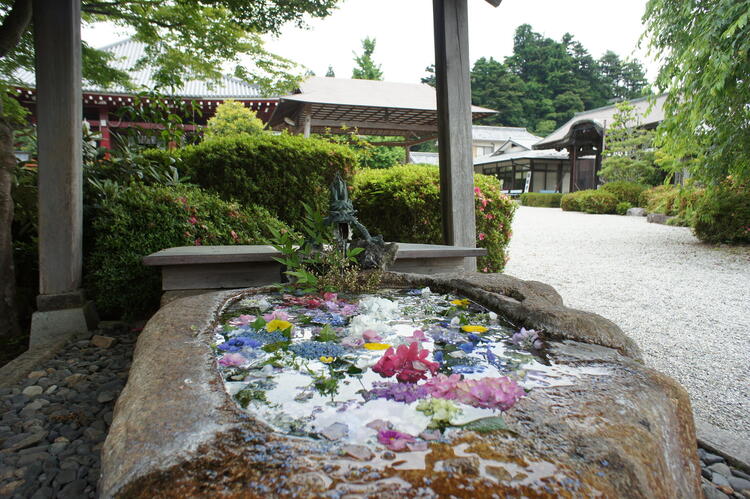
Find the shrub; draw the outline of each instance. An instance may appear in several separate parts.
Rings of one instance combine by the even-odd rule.
[[[521,204],[525,206],[544,207],[560,207],[561,199],[564,195],[560,193],[521,193],[520,198]]]
[[[248,108],[242,103],[237,101],[227,100],[216,107],[214,116],[208,120],[204,133],[205,139],[244,134],[252,135],[262,133],[265,125],[262,120],[258,118],[255,112]]]
[[[617,204],[615,211],[618,215],[626,215],[628,210],[633,207],[631,203],[626,201],[622,201]]]
[[[619,202],[627,202],[634,206],[638,206],[641,193],[648,188],[647,186],[633,182],[621,181],[616,181],[603,184],[600,189],[609,192],[615,196]]]
[[[685,225],[689,224],[692,218],[695,207],[704,194],[704,190],[691,187],[677,187],[669,185],[665,185],[652,188],[645,191],[641,194],[641,200],[644,201],[643,207],[650,213],[661,213],[666,215],[678,217],[679,221],[675,221],[674,224]]]
[[[593,214],[610,214],[615,212],[618,202],[617,198],[612,194],[608,192],[600,190],[583,190],[581,193],[578,201],[582,211]]]
[[[349,148],[319,139],[288,135],[255,134],[213,139],[194,146],[188,146],[179,152],[185,174],[194,182],[206,189],[218,193],[223,199],[233,199],[244,205],[258,205],[264,207],[289,224],[296,224],[305,216],[301,202],[305,201],[318,211],[324,211],[327,207],[329,185],[335,173],[340,172],[346,178],[350,177],[357,158]]]
[[[216,195],[191,186],[150,186],[135,183],[120,189],[104,199],[93,214],[84,269],[84,282],[101,315],[113,317],[140,317],[158,308],[161,285],[159,271],[142,265],[142,258],[155,251],[176,246],[208,244],[250,244],[265,243],[271,235],[269,228],[283,229],[287,227],[263,208],[251,205],[241,207],[237,204],[224,201]]]
[[[560,206],[563,211],[582,211],[582,208],[580,204],[581,193],[585,191],[579,191],[571,193],[567,193],[562,196]]]
[[[750,183],[735,181],[730,178],[718,186],[707,189],[702,197],[695,204],[695,210],[692,225],[695,235],[702,241],[712,243],[724,243],[737,244],[750,243]]]
[[[383,169],[372,169],[359,171],[354,177],[352,197],[360,219],[373,234],[382,234],[386,240],[401,242],[443,244],[439,191],[439,171],[436,167],[427,165],[406,165]],[[478,258],[478,269],[487,272],[502,272],[506,261],[506,250],[512,233],[511,225],[516,206],[507,196],[501,193],[499,181],[495,177],[474,174],[477,237],[477,246],[488,249],[488,256]]]

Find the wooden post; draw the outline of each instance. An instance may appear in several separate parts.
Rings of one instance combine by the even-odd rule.
[[[570,165],[570,179],[569,192],[573,192],[577,190],[577,183],[576,179],[577,171],[577,148],[575,144],[568,148],[569,153]]]
[[[47,342],[77,332],[83,332],[96,321],[84,298],[81,288],[82,260],[82,126],[80,0],[33,0],[33,12],[37,99],[36,107],[38,142],[39,236],[40,294],[37,298],[37,311],[32,318],[31,345]]]
[[[469,247],[476,247],[475,209],[473,187],[471,94],[469,74],[468,19],[467,0],[433,0],[436,80],[437,86],[438,132],[443,233],[446,244]],[[466,258],[466,270],[476,270],[476,260]]]

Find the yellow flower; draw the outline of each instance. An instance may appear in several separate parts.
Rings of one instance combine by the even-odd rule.
[[[385,350],[391,347],[391,345],[382,343],[366,343],[365,342],[364,347],[369,350]]]
[[[292,325],[290,322],[277,319],[273,319],[265,325],[268,332],[272,332],[278,330],[283,331],[292,327]]]
[[[483,326],[477,325],[466,325],[461,327],[462,330],[468,333],[483,333],[489,330],[488,329],[488,328]]]
[[[333,362],[335,358],[331,356],[322,356],[318,359],[322,362],[326,364],[329,364]]]
[[[457,300],[452,300],[450,303],[458,307],[464,308],[468,307],[470,303],[469,299],[455,299]]]

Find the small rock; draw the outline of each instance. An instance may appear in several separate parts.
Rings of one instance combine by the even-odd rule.
[[[392,460],[396,458],[396,454],[395,453],[390,451],[387,451],[383,453],[381,457],[385,460]]]
[[[292,490],[298,489],[302,494],[300,495],[308,495],[311,493],[319,493],[327,490],[332,482],[332,480],[323,473],[315,472],[310,472],[293,475],[287,480],[286,485],[293,488]]]
[[[707,467],[713,472],[720,474],[727,478],[731,475],[731,471],[729,467],[725,463],[719,462],[720,463],[715,463]]]
[[[38,443],[44,440],[49,432],[46,431],[42,431],[40,432],[36,432],[14,444],[8,451],[13,452],[33,446]]]
[[[702,488],[705,499],[729,499],[729,496],[720,491],[715,487],[707,483],[703,483]]]
[[[739,470],[735,469],[731,469],[732,474],[737,477],[750,481],[750,475],[747,474]]]
[[[40,463],[49,456],[46,452],[42,453],[33,453],[24,455],[19,457],[18,462],[18,466],[25,466],[37,463]]]
[[[69,443],[70,441],[69,439],[63,436],[60,436],[54,439],[54,443]]]
[[[24,480],[16,480],[18,481],[13,481],[6,484],[0,487],[0,496],[4,497],[8,497],[12,496],[16,489],[17,489],[24,484]]]
[[[627,216],[646,216],[646,210],[642,208],[636,207],[632,207],[634,208],[629,208],[626,213]]]
[[[739,491],[750,490],[750,480],[748,480],[734,476],[730,476],[728,479],[730,485],[735,491]]]
[[[705,451],[701,457],[701,460],[708,466],[713,465],[711,464],[719,463],[724,461],[724,458],[720,456],[706,452]]]
[[[710,481],[712,478],[713,474],[714,473],[706,468],[702,468],[701,471],[701,475],[705,478]]]
[[[344,445],[342,448],[342,452],[347,455],[354,458],[359,460],[366,461],[372,459],[373,455],[372,451],[366,446],[362,445]]]
[[[344,437],[348,434],[348,426],[343,423],[338,422],[332,424],[320,432],[320,434],[329,440],[335,441],[340,439]]]
[[[76,479],[77,475],[77,470],[72,468],[62,470],[60,473],[58,473],[54,481],[54,482],[58,488],[66,484],[71,482]]]
[[[98,394],[97,398],[97,402],[102,403],[106,403],[111,401],[115,399],[117,397],[114,393],[106,391],[103,391]]]
[[[78,479],[66,485],[60,492],[57,496],[60,499],[78,499],[82,496],[85,489],[87,485],[87,481],[82,479]]]
[[[54,385],[49,386],[44,393],[47,394],[51,394],[55,392],[58,388],[58,386],[53,384]]]
[[[49,453],[54,456],[58,455],[61,452],[66,448],[68,444],[64,442],[58,442],[52,444],[49,449]]]
[[[46,499],[51,498],[55,496],[53,489],[45,486],[38,489],[31,497],[31,499]]]
[[[712,479],[712,483],[719,487],[730,487],[730,484],[727,478],[723,475],[719,473],[713,473]]]
[[[95,335],[91,338],[90,343],[94,346],[106,349],[110,348],[114,343],[117,339],[107,336]]]
[[[69,386],[74,386],[83,381],[86,379],[86,375],[78,373],[69,376],[64,379],[65,384]]]
[[[22,392],[23,394],[28,396],[30,397],[34,397],[40,395],[44,392],[44,389],[40,386],[33,385],[25,388]]]
[[[37,379],[43,377],[47,375],[47,371],[33,371],[28,374],[28,379]]]

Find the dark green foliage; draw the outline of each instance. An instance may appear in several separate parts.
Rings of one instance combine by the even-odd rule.
[[[623,181],[616,181],[614,182],[609,182],[601,186],[600,189],[613,194],[619,202],[627,202],[634,206],[639,206],[640,194],[647,189],[647,186],[633,182]]]
[[[617,205],[615,211],[618,215],[626,215],[628,210],[634,206],[629,202],[625,201],[620,201]]]
[[[618,204],[618,200],[612,193],[601,190],[584,190],[566,194],[562,197],[561,204],[561,208],[565,211],[580,211],[593,214],[608,214],[615,213]]]
[[[358,217],[373,234],[382,234],[387,241],[443,244],[440,210],[439,187],[439,169],[429,165],[409,165],[377,170],[365,170],[358,172],[354,179],[352,195],[355,206],[359,211]],[[478,258],[478,269],[490,272],[501,272],[505,264],[507,246],[510,240],[512,220],[516,205],[500,191],[499,181],[493,177],[475,174],[475,185],[477,245],[488,249],[488,257]]]
[[[561,125],[577,112],[606,105],[610,100],[640,97],[646,84],[643,68],[637,61],[622,61],[614,52],[609,52],[599,60],[594,59],[582,45],[569,34],[565,34],[559,42],[533,31],[531,26],[525,24],[517,28],[514,39],[514,53],[502,63],[493,59],[479,58],[471,71],[473,104],[496,109],[499,113],[483,120],[484,124],[523,126],[540,135],[546,135]],[[421,81],[432,84],[435,80],[431,75]]]
[[[617,104],[612,123],[607,127],[605,147],[603,153],[602,167],[599,175],[606,182],[614,182],[623,181],[654,185],[661,176],[657,170],[656,161],[657,157],[654,145],[655,131],[637,127],[643,118],[636,112],[635,106],[626,101]]]
[[[215,195],[190,186],[150,186],[134,183],[115,192],[101,201],[91,224],[90,244],[84,266],[84,282],[89,295],[96,301],[99,312],[106,317],[142,317],[158,307],[161,287],[159,270],[143,266],[142,258],[150,253],[175,246],[196,245],[257,244],[266,242],[271,235],[269,228],[280,230],[286,227],[263,208],[252,205],[241,206],[224,201]]]
[[[702,241],[712,243],[750,244],[750,183],[729,179],[718,186],[707,189],[704,194],[695,204],[692,225],[695,235]]]
[[[559,193],[521,193],[520,198],[521,204],[525,206],[542,207],[560,207],[560,205],[563,194]]]
[[[206,141],[197,145],[184,148],[180,153],[183,167],[190,179],[204,188],[216,192],[224,199],[234,199],[243,205],[258,205],[264,207],[289,224],[296,224],[306,216],[301,202],[308,202],[316,211],[323,211],[327,208],[329,185],[335,173],[340,172],[346,178],[350,177],[356,162],[355,153],[349,148],[319,139],[284,134],[278,135],[259,134],[251,136],[230,137]]]

